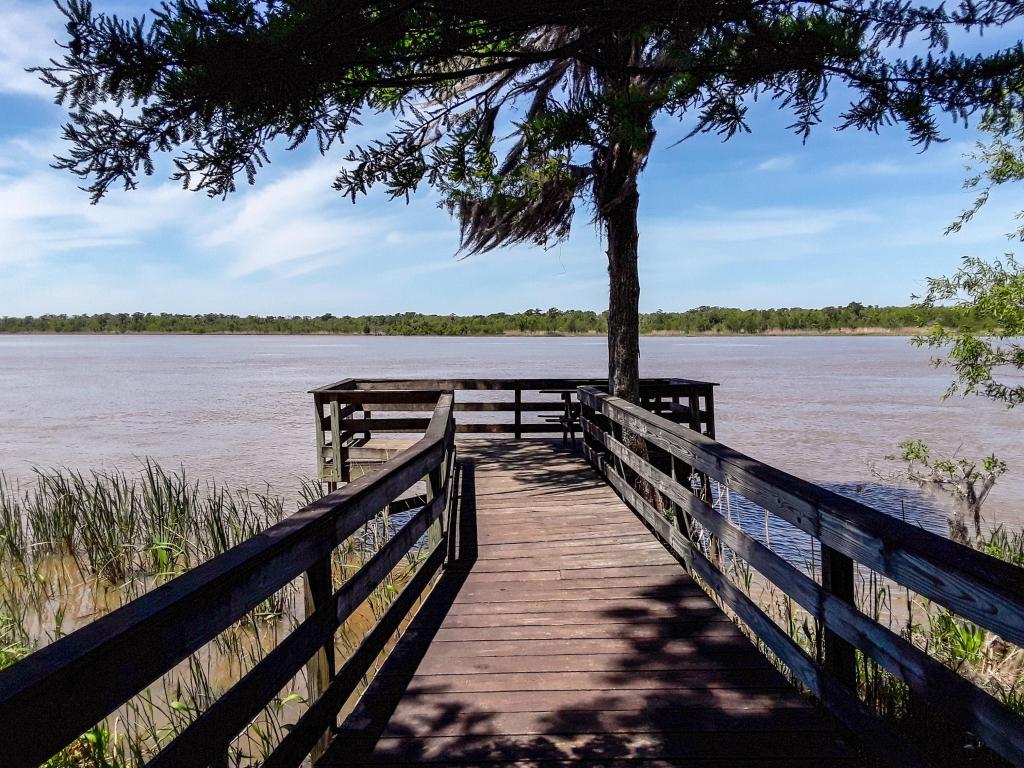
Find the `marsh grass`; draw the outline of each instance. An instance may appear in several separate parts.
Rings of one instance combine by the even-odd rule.
[[[36,470],[28,482],[18,484],[0,474],[0,669],[249,538],[286,516],[286,502],[267,487],[260,491],[232,490],[216,482],[201,482],[147,460],[133,473],[122,471],[85,473],[68,469]],[[128,768],[143,764],[276,646],[303,618],[301,578],[283,588],[50,760],[46,768]],[[231,745],[221,764],[226,767],[256,765],[279,741],[285,730],[307,707],[305,670],[295,677]],[[348,654],[383,612],[419,563],[419,553],[413,550],[336,635],[339,653]],[[396,524],[387,511],[336,550],[333,557],[335,584],[338,588],[393,534]],[[319,482],[302,481],[293,506],[297,509],[323,496]]]

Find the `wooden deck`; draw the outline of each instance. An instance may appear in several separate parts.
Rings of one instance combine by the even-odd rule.
[[[799,695],[736,628],[599,476],[578,457],[552,441],[459,440],[461,471],[456,528],[450,565],[354,712],[346,720],[318,766],[398,765],[633,766],[856,765],[854,754],[822,711]]]
[[[861,567],[1005,641],[1013,654],[1024,648],[1024,570],[769,466],[714,439],[713,384],[675,378],[641,380],[639,404],[616,398],[586,379],[345,380],[313,391],[319,476],[331,492],[242,543],[0,671],[3,768],[36,768],[297,579],[304,581],[305,617],[185,728],[161,743],[148,768],[202,768],[222,762],[226,753],[305,667],[310,703],[261,762],[265,768],[299,768],[318,755],[320,765],[595,766],[852,766],[862,750],[880,764],[914,768],[979,761],[1024,766],[1024,718],[983,688],[872,616],[857,600],[854,576]],[[810,654],[720,568],[719,546],[764,578],[821,632],[821,642]],[[723,492],[761,508],[769,519],[816,543],[820,566],[810,573],[738,526],[722,508]],[[419,567],[356,647],[338,653],[337,633],[427,534]],[[859,696],[867,669],[905,685],[912,710],[936,714],[934,731],[915,739]],[[334,577],[336,550],[402,499],[412,516],[338,588]],[[817,702],[799,695],[718,608],[722,604]],[[406,630],[352,714],[346,706],[405,625]],[[583,457],[526,435],[575,432]],[[650,502],[655,499],[701,538],[696,544]],[[418,434],[399,451],[382,447],[381,437]],[[688,578],[691,572],[716,602]]]

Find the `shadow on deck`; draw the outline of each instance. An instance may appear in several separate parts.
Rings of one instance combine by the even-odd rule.
[[[580,765],[851,765],[855,759],[829,719],[795,691],[694,582],[619,498],[582,460],[551,442],[460,440],[460,492],[453,519],[454,546],[445,572],[353,713],[345,721],[318,766],[449,764]]]

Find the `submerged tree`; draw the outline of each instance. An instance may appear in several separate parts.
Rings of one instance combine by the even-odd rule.
[[[584,205],[606,239],[610,285],[608,322],[609,385],[613,393],[635,400],[639,380],[637,180],[649,157],[659,114],[693,121],[693,130],[730,136],[749,130],[746,113],[753,99],[766,98],[793,114],[793,129],[804,136],[819,123],[830,89],[850,99],[838,126],[876,130],[892,122],[905,125],[913,142],[926,146],[939,137],[939,112],[962,121],[980,107],[1006,117],[1021,109],[1022,45],[987,56],[962,56],[948,50],[949,33],[1006,24],[1024,13],[1018,0],[964,0],[952,9],[897,0],[717,0],[711,3],[676,0],[521,0],[517,2],[274,0],[171,0],[146,19],[126,20],[95,13],[86,0],[67,0],[67,55],[40,71],[71,113],[63,132],[72,149],[58,164],[87,180],[95,201],[117,183],[132,189],[141,174],[153,173],[157,153],[173,153],[174,175],[184,186],[220,196],[234,190],[239,174],[252,183],[273,139],[284,138],[291,148],[313,138],[326,153],[361,116],[384,112],[394,117],[378,141],[351,150],[334,186],[354,199],[376,185],[405,200],[424,183],[434,186],[461,226],[463,252],[470,255],[514,243],[551,244],[567,237],[578,205]],[[928,56],[899,54],[910,39],[928,49]]]
[[[969,545],[971,541],[965,518],[969,516],[973,523],[974,535],[979,541],[981,536],[981,509],[998,478],[1007,471],[1007,464],[993,454],[980,460],[976,460],[956,455],[948,458],[935,457],[927,444],[920,440],[907,439],[899,442],[900,454],[885,456],[886,461],[904,462],[905,468],[891,475],[875,472],[880,477],[887,480],[905,479],[914,482],[921,488],[936,491],[950,495],[956,506],[948,521],[953,541]]]

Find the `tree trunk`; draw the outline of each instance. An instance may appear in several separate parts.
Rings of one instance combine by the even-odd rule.
[[[614,207],[605,216],[609,281],[608,342],[609,393],[632,402],[639,401],[639,311],[638,240],[639,236],[637,218],[639,200],[635,175],[631,180],[631,189],[622,194]]]
[[[643,42],[632,36],[614,35],[608,40],[607,58],[622,63],[622,71],[603,74],[601,89],[607,100],[608,110],[605,116],[602,140],[592,159],[592,166],[597,217],[606,236],[609,280],[608,337],[609,393],[635,403],[639,403],[639,340],[638,211],[639,205],[638,178],[644,167],[655,137],[653,118],[660,105],[651,83],[627,71],[643,60]]]

